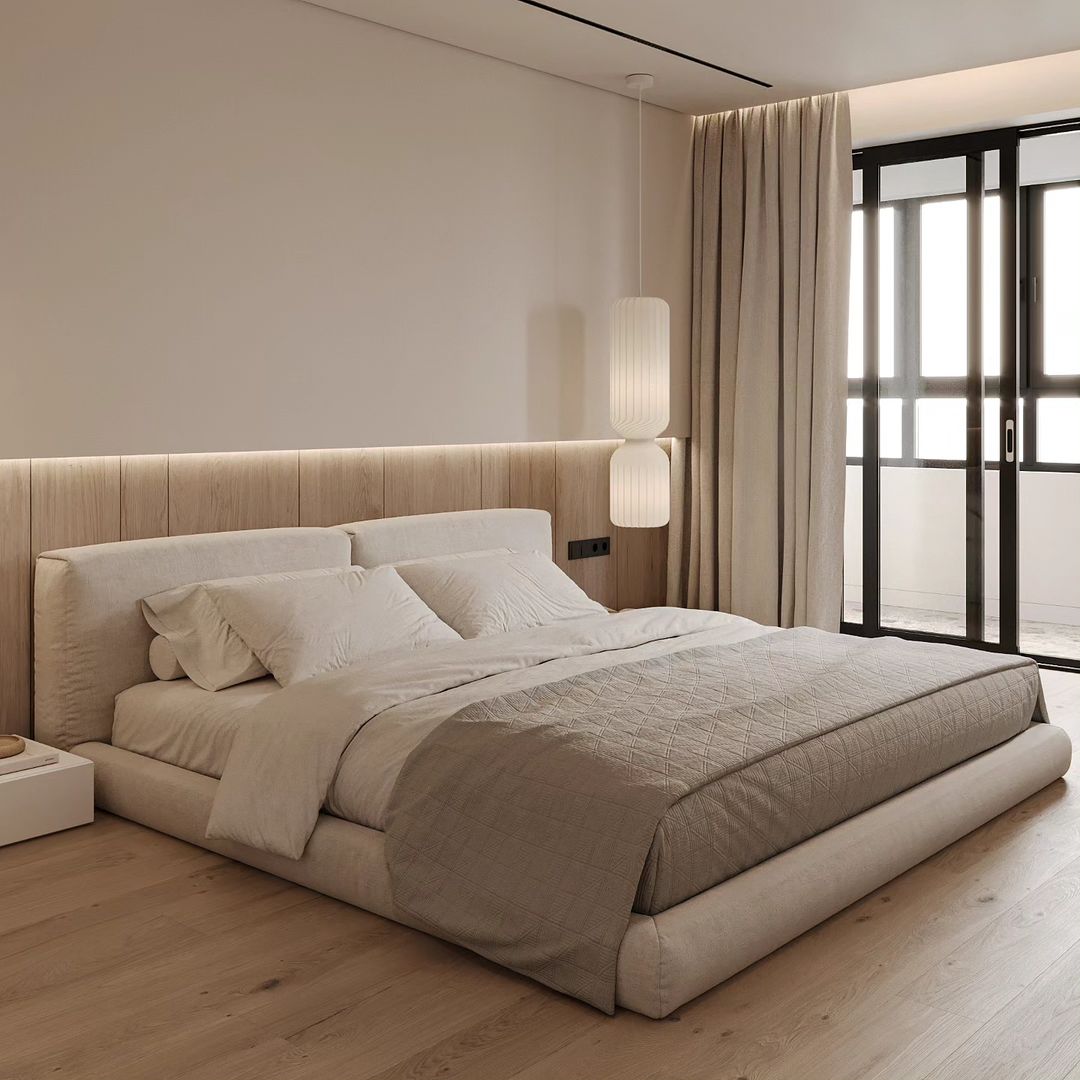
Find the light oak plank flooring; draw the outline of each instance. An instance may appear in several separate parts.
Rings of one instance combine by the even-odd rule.
[[[351,1080],[549,1080],[1080,1080],[1080,768],[1068,782],[1053,785],[660,1023],[622,1012],[612,1019],[443,943],[117,818],[102,814],[93,826],[0,849],[0,1079],[105,1078],[112,1080],[309,1080],[347,1077]],[[1054,716],[1080,743],[1080,677],[1047,671],[1043,677]]]

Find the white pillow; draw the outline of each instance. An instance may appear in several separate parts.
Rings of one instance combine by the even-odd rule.
[[[399,561],[389,564],[378,564],[382,565],[391,565],[396,568],[423,563],[429,563],[453,561],[499,554],[512,554],[512,549],[505,547],[477,550],[434,556],[428,556]]]
[[[591,599],[547,557],[535,552],[480,554],[464,559],[432,559],[399,564],[397,568],[402,577],[440,618],[466,639],[546,625],[581,616],[606,612],[605,608]]]
[[[144,615],[153,630],[169,642],[180,665],[191,680],[204,689],[215,691],[237,684],[266,676],[267,671],[249,647],[222,616],[214,600],[215,592],[231,581],[248,582],[259,579],[247,578],[223,579],[181,586],[144,598],[142,604]]]
[[[159,681],[172,681],[183,678],[186,674],[179,662],[174,649],[168,639],[159,634],[152,639],[149,649],[149,661],[152,672]]]
[[[436,616],[390,566],[366,570],[356,567],[290,573],[218,583],[212,595],[221,616],[283,686],[384,653],[461,639],[459,635]]]

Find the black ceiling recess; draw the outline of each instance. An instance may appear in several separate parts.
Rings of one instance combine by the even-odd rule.
[[[520,3],[589,27],[656,50],[764,88],[772,88],[773,84],[657,43],[564,10],[553,7],[538,0],[516,0]]]

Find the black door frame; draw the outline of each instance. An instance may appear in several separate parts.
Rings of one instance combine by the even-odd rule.
[[[966,517],[966,634],[952,635],[901,629],[888,631],[910,638],[958,643],[991,650],[1016,652],[1018,641],[1019,611],[1018,591],[1017,454],[1003,452],[1000,468],[1000,641],[985,641],[983,490],[983,380],[981,350],[981,256],[984,153],[997,151],[999,155],[999,194],[1002,200],[1002,350],[1000,446],[1006,448],[1006,431],[1015,432],[1019,353],[1018,326],[1018,129],[1003,129],[867,148],[854,154],[854,167],[862,171],[864,320],[863,423],[863,622],[842,624],[842,631],[870,636],[881,635],[880,610],[881,575],[879,402],[878,219],[880,204],[880,174],[882,167],[938,159],[963,157],[966,161],[966,197],[968,205],[968,349],[965,394],[967,404]]]
[[[881,576],[878,309],[878,215],[880,207],[880,169],[885,166],[944,158],[966,157],[966,196],[968,203],[968,360],[964,390],[967,406],[967,459],[962,464],[966,471],[966,633],[954,635],[890,628],[887,632],[914,639],[966,645],[991,651],[1019,652],[1019,431],[1020,365],[1031,363],[1030,335],[1035,332],[1035,320],[1029,319],[1027,297],[1022,294],[1028,278],[1033,231],[1027,228],[1021,252],[1020,216],[1029,214],[1019,186],[1019,143],[1025,138],[1080,129],[1080,117],[1070,120],[869,147],[853,153],[854,168],[863,170],[863,254],[864,370],[861,382],[863,406],[863,622],[842,622],[842,632],[875,637],[883,633],[880,621]],[[994,379],[1000,394],[999,437],[1001,460],[993,465],[1000,474],[999,550],[1000,566],[1000,641],[985,641],[983,493],[986,467],[983,451],[983,400],[986,389],[981,360],[981,205],[984,193],[983,155],[991,150],[999,152],[999,191],[1002,201],[1001,333],[1002,367],[1000,380]],[[1028,653],[1043,666],[1080,671],[1080,660]],[[1033,445],[1028,445],[1025,468],[1038,468]],[[1034,425],[1029,421],[1024,441],[1034,443]]]

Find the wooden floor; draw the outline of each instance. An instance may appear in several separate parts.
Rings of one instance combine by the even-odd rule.
[[[92,826],[0,850],[0,1077],[183,1080],[426,1078],[558,1080],[1080,1080],[1080,771],[1074,766],[1072,783],[1057,783],[660,1023],[624,1012],[612,1019],[438,941],[105,814]],[[1080,741],[1080,677],[1046,672],[1045,681],[1054,716]]]

